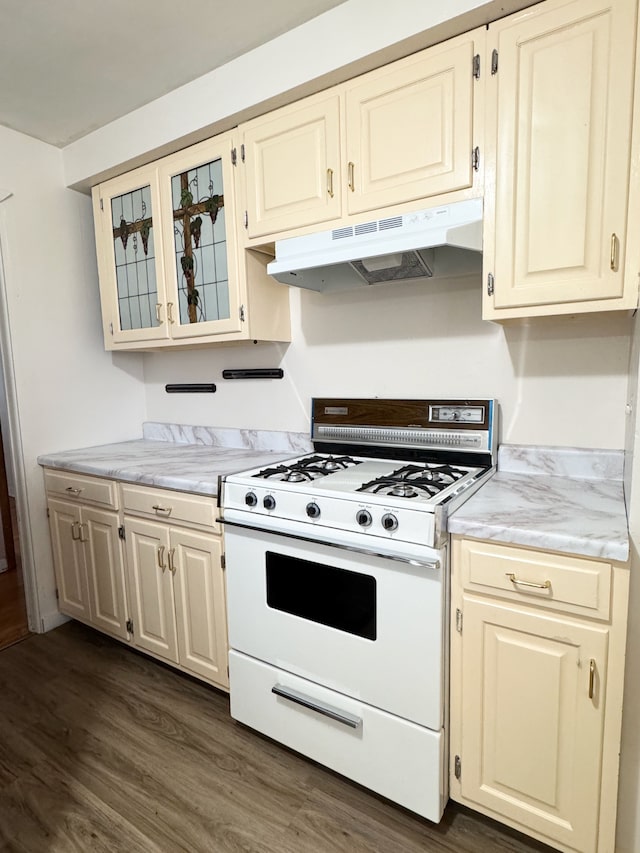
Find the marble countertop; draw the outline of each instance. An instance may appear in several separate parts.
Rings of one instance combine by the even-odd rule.
[[[134,440],[40,455],[38,459],[39,465],[124,481],[212,496],[218,495],[218,476],[255,467],[266,466],[308,452],[312,447],[305,434],[248,430],[234,430],[164,424],[144,424],[143,438]]]
[[[629,536],[622,477],[623,451],[589,451],[549,448],[525,448],[507,445],[500,448],[497,474],[449,517],[449,532],[475,538],[528,546],[596,558],[627,561],[629,553]]]

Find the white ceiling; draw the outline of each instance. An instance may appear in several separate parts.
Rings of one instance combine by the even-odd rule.
[[[67,144],[338,5],[346,0],[130,0],[0,0],[0,124],[63,148]]]

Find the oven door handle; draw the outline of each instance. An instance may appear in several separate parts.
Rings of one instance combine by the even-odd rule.
[[[270,691],[280,697],[302,706],[338,722],[353,729],[359,729],[362,725],[362,720],[361,718],[318,700],[298,691],[279,684],[275,684]]]
[[[426,560],[396,555],[334,542],[326,540],[322,540],[274,530],[251,524],[244,524],[219,517],[216,521],[227,526],[240,528],[292,539],[299,541],[304,541],[348,551],[395,561],[433,570],[441,569],[441,559]]]

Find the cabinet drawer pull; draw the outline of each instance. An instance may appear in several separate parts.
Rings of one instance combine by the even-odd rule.
[[[76,496],[77,496],[84,490],[81,488],[76,488],[69,486],[70,487],[66,487],[65,491]]]
[[[165,546],[158,546],[158,565],[160,569],[164,572],[166,570],[167,566],[164,560],[164,556]]]
[[[169,516],[172,511],[172,507],[164,507],[160,505],[153,505],[152,507],[155,512],[160,515]]]
[[[619,263],[619,239],[615,233],[612,232],[611,242],[610,267],[612,271],[617,271]]]
[[[334,198],[333,177],[333,169],[329,168],[327,170],[327,192],[330,198]]]
[[[175,576],[176,568],[174,561],[175,552],[176,548],[170,548],[168,552],[168,568]]]
[[[591,659],[589,667],[589,682],[588,695],[590,699],[593,699],[594,695],[595,684],[596,664],[594,659]]]
[[[163,322],[161,315],[162,303],[156,303],[156,317],[158,324],[162,324]]]
[[[516,585],[523,586],[540,589],[549,589],[551,586],[551,580],[546,580],[540,583],[538,582],[532,582],[518,579],[514,573],[507,572],[506,575],[513,584]]]
[[[348,187],[353,193],[355,190],[355,166],[353,162],[349,160],[348,167]]]
[[[285,687],[279,684],[275,684],[270,691],[276,695],[328,717],[349,727],[355,729],[359,728],[362,724],[362,719],[356,716],[315,699],[293,689]]]

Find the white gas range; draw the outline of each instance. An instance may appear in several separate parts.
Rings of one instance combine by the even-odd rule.
[[[493,400],[386,400],[314,399],[312,413],[314,453],[268,467],[227,476],[222,484],[221,497],[225,528],[230,656],[231,713],[235,718],[430,819],[439,821],[447,798],[448,584],[448,540],[445,516],[492,476],[496,454],[497,407]]]

